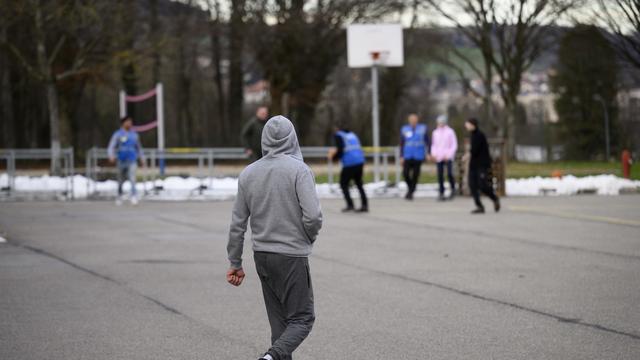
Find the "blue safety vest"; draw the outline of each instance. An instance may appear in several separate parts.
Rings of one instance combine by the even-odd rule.
[[[118,138],[116,138],[116,145],[117,157],[119,161],[136,161],[138,157],[139,135],[134,131],[127,131],[123,129],[119,129],[114,135]]]
[[[361,146],[359,139],[353,132],[338,131],[337,133],[342,139],[344,144],[343,153],[341,159],[343,166],[346,167],[358,165],[363,164],[365,161],[364,153]]]
[[[425,158],[426,147],[425,140],[425,135],[427,132],[427,126],[424,124],[417,124],[415,130],[409,125],[402,126],[401,135],[404,140],[403,155],[403,159],[424,160]]]

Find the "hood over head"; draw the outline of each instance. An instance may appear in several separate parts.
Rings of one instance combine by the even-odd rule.
[[[303,161],[302,155],[298,141],[295,129],[291,121],[284,116],[278,115],[268,120],[263,129],[261,140],[263,157],[279,155],[281,154],[290,156],[298,160]]]

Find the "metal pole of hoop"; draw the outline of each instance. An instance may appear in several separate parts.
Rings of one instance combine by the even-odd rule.
[[[163,155],[165,150],[164,121],[163,96],[163,87],[162,83],[156,83],[156,103],[157,125],[157,140],[159,156],[159,165],[160,175],[164,177],[165,171],[165,160]]]
[[[380,59],[381,52],[371,52],[371,55],[373,62],[371,69],[372,83],[372,132],[373,142],[374,178],[374,182],[380,182],[380,145],[379,122],[379,100],[378,77],[378,63]]]

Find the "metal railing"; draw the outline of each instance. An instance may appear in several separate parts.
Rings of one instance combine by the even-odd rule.
[[[195,177],[200,179],[199,193],[212,188],[211,182],[214,176],[215,164],[217,160],[249,160],[243,148],[169,148],[162,151],[155,149],[143,149],[145,165],[141,172],[145,195],[152,191],[158,192],[161,188],[155,184],[162,177],[160,171],[160,161],[190,160],[197,162],[197,169]],[[96,184],[99,174],[103,168],[99,166],[99,160],[108,160],[108,153],[105,148],[93,148],[88,150],[86,157],[86,177],[91,181],[87,181],[87,196],[94,196],[97,191]],[[393,172],[395,185],[399,183],[401,174],[399,156],[399,147],[381,147],[378,152],[382,160],[382,167],[383,181],[389,184]],[[327,159],[327,180],[331,188],[335,181],[337,164],[327,157],[330,147],[302,147],[301,150],[304,158],[308,160]],[[374,148],[364,148],[366,158],[374,158]],[[149,182],[154,185],[151,190],[146,187]],[[393,165],[389,159],[393,157]],[[389,171],[392,164],[393,170]]]
[[[41,160],[53,160],[53,155],[51,149],[47,148],[41,148],[37,149],[0,149],[0,158],[6,162],[6,167],[8,178],[8,186],[1,191],[6,191],[10,198],[16,193],[16,186],[15,182],[16,176],[16,161]],[[58,159],[62,160],[62,175],[65,180],[65,190],[62,192],[66,199],[73,199],[74,195],[74,183],[73,179],[74,171],[74,157],[73,148],[65,148],[60,150]]]
[[[199,193],[212,188],[216,161],[221,160],[249,160],[243,148],[170,148],[163,151],[155,149],[144,149],[145,165],[140,173],[143,181],[145,194],[151,191],[159,192],[162,188],[155,183],[162,178],[160,174],[160,161],[195,161],[197,165],[195,177],[200,179]],[[52,149],[44,148],[38,149],[0,149],[0,161],[5,161],[8,183],[0,191],[10,198],[16,195],[17,162],[33,160],[52,160]],[[97,191],[98,176],[106,167],[99,166],[99,160],[108,160],[108,154],[106,149],[94,147],[88,150],[85,160],[87,196],[95,195]],[[395,147],[381,147],[378,152],[381,158],[382,180],[389,185],[393,175],[394,184],[399,184],[401,174],[399,156],[399,149]],[[61,176],[65,182],[64,190],[54,192],[54,194],[61,193],[66,199],[70,200],[74,198],[74,181],[73,177],[75,168],[73,148],[65,148],[60,150],[59,158],[62,162],[62,172]],[[327,181],[332,189],[336,181],[340,166],[326,156],[331,147],[302,147],[301,150],[305,159],[315,161],[322,159],[327,165]],[[364,147],[366,159],[373,159],[374,149]],[[152,184],[151,188],[147,188],[148,184]]]

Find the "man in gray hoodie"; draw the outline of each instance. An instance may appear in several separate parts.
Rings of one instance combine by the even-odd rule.
[[[293,352],[309,334],[315,320],[313,294],[308,259],[317,235],[322,225],[322,214],[315,188],[314,175],[309,167],[304,163],[293,124],[284,116],[275,116],[267,122],[262,132],[261,142],[263,157],[243,170],[239,177],[237,197],[233,209],[227,249],[231,266],[227,273],[227,282],[238,287],[246,276],[242,268],[243,243],[248,221],[250,221],[256,270],[261,282],[265,304],[272,334],[272,346],[261,359],[272,360],[291,360]]]

